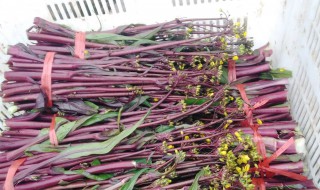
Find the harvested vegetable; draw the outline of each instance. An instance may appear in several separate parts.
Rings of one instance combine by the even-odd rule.
[[[134,25],[120,26],[112,30],[97,32],[87,32],[81,48],[85,47],[84,51],[79,50],[79,32],[35,17],[33,29],[27,32],[28,39],[35,41],[33,45],[18,44],[9,48],[8,53],[11,57],[8,63],[11,70],[4,74],[6,80],[2,84],[2,97],[4,102],[13,103],[9,110],[21,114],[5,121],[7,128],[0,136],[0,182],[5,189],[25,190],[30,189],[48,189],[52,190],[65,189],[150,189],[154,190],[167,189],[230,189],[283,188],[294,189],[299,187],[314,188],[312,181],[303,176],[304,139],[297,130],[298,124],[291,119],[286,88],[291,72],[284,69],[272,69],[270,63],[266,58],[273,52],[267,49],[267,45],[252,51],[253,43],[246,35],[246,24],[233,23],[226,15],[220,18],[198,19],[180,19],[152,25]],[[17,161],[23,159],[15,174],[9,170]],[[224,23],[219,25],[205,23],[209,21]]]

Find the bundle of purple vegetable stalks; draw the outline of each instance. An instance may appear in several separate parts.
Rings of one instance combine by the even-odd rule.
[[[11,71],[5,72],[5,80],[2,84],[2,100],[11,104],[9,111],[18,115],[5,121],[6,129],[0,133],[0,185],[5,189],[25,190],[30,189],[100,189],[115,190],[150,189],[154,190],[171,189],[207,190],[216,189],[254,189],[260,186],[267,189],[315,189],[311,180],[300,180],[305,168],[303,160],[305,152],[304,139],[297,129],[297,123],[291,119],[286,88],[291,72],[284,69],[272,69],[266,58],[273,52],[267,49],[267,45],[252,52],[253,42],[246,37],[246,25],[232,22],[226,15],[219,18],[199,19],[177,19],[169,22],[147,25],[132,25],[120,26],[112,30],[86,33],[85,50],[85,59],[80,59],[75,56],[75,31],[65,26],[58,25],[35,17],[34,26],[26,33],[33,45],[17,44],[9,48],[8,53],[11,57],[8,64]],[[41,87],[44,58],[48,52],[55,52],[51,74],[52,106],[47,106],[48,96]],[[267,156],[274,154],[291,139],[293,143],[274,158],[268,167],[269,173],[261,170],[261,164],[265,158],[260,154],[255,138],[258,132],[261,137],[259,141],[264,144]],[[251,109],[253,125],[259,128],[255,131],[242,124],[249,118],[244,107],[254,105],[264,100],[268,100]],[[244,101],[237,85],[243,84],[245,93],[250,102]],[[299,177],[291,177],[280,172],[269,171],[282,171],[294,173]],[[58,144],[52,143],[51,138],[57,138]],[[232,62],[236,64],[233,69],[229,66]],[[221,23],[216,25],[204,23]]]

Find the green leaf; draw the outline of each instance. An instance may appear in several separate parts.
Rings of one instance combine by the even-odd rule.
[[[141,175],[149,170],[148,168],[144,168],[144,169],[139,170],[133,177],[120,188],[120,190],[132,190],[134,187],[137,180],[140,176]]]
[[[303,158],[303,153],[298,154],[300,153],[296,154],[285,154],[278,156],[275,160],[275,161],[286,162],[297,162],[302,160]],[[267,153],[268,158],[270,156],[272,155],[269,153]]]
[[[197,173],[193,182],[189,189],[190,190],[199,190],[200,188],[200,186],[198,182],[201,177],[204,176],[205,172],[203,169]]]
[[[120,124],[122,109],[123,111],[123,107],[122,106],[119,110],[117,119],[117,123],[119,130],[120,132],[121,130],[121,122]]]
[[[90,107],[96,110],[100,109],[98,108],[100,107],[95,104],[89,101],[84,101],[85,104]]]
[[[102,164],[101,163],[99,159],[95,159],[90,163],[92,167],[93,166],[97,166]]]
[[[141,39],[151,39],[162,29],[163,25],[160,26],[154,29],[150,30],[134,35],[134,37]]]
[[[151,106],[152,108],[152,105],[149,101],[145,100],[142,104],[150,108]]]
[[[58,183],[58,185],[63,186],[69,185],[71,182],[63,181],[65,180],[60,180]]]
[[[93,186],[90,190],[98,190],[100,186],[101,185],[97,185]]]
[[[174,126],[162,125],[160,126],[158,126],[155,130],[155,132],[159,133],[170,132],[174,130],[176,128]]]
[[[222,67],[222,73],[221,78],[219,82],[222,84],[228,84],[228,69],[224,67]]]
[[[187,47],[184,46],[180,46],[174,49],[175,52],[180,52],[185,48]]]
[[[41,144],[37,144],[30,147],[26,150],[26,153],[34,151],[39,152],[60,152],[65,148],[69,147],[69,145],[64,145],[62,146],[60,145],[56,147],[53,146],[49,143],[43,143]]]
[[[49,132],[49,128],[44,128],[42,129],[41,129],[37,137],[43,136],[48,134]]]
[[[113,98],[110,99],[106,98],[98,98],[101,100],[105,102],[106,103],[110,103],[115,101],[115,99]]]
[[[66,170],[63,168],[54,167],[53,169],[55,172],[62,173],[66,175],[73,175],[77,174],[78,175],[82,175],[89,179],[95,180],[97,181],[101,181],[109,179],[113,177],[115,175],[113,174],[97,174],[95,175],[91,174],[85,170],[81,169],[77,170]]]
[[[135,159],[133,160],[137,163],[147,164],[147,159],[145,158],[137,158],[139,159]]]
[[[132,45],[133,43],[146,44],[158,44],[158,42],[146,39],[129,36],[125,36],[117,34],[109,33],[97,33],[95,34],[87,34],[86,37],[87,40],[98,43],[103,43],[118,44],[123,43],[126,45]]]
[[[197,98],[186,98],[185,100],[184,98],[184,103],[185,101],[186,105],[201,105],[209,100],[205,98],[199,98],[201,99]]]
[[[149,110],[146,115],[139,120],[135,125],[122,131],[119,135],[113,137],[103,142],[87,143],[80,145],[76,145],[68,148],[61,152],[61,154],[66,155],[66,158],[79,158],[79,157],[91,155],[96,154],[100,155],[109,153],[111,150],[125,138],[132,134],[144,121],[146,117],[150,114],[151,110]]]
[[[83,126],[88,126],[102,121],[109,118],[116,117],[118,116],[118,112],[106,112],[108,113],[100,114],[95,114],[85,121],[82,125]]]
[[[137,97],[130,102],[128,104],[124,105],[123,110],[124,111],[132,109],[134,106],[138,106],[145,102],[146,102],[146,100],[150,97],[148,96],[140,96],[138,97]],[[149,104],[148,105],[150,104],[151,105],[148,101]]]
[[[260,78],[263,79],[272,80],[282,78],[291,78],[292,76],[292,71],[283,69],[284,68],[280,68],[278,69],[272,69],[272,70],[268,72],[264,72],[260,74]]]

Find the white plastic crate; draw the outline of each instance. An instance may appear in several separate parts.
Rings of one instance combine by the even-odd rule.
[[[3,77],[3,72],[6,68],[4,64],[8,58],[5,54],[8,46],[20,42],[28,42],[25,32],[32,24],[33,18],[37,16],[60,24],[64,24],[81,31],[92,31],[109,29],[119,25],[134,23],[150,23],[166,21],[176,18],[214,17],[219,15],[219,8],[229,13],[233,19],[242,22],[248,19],[248,35],[254,38],[256,48],[270,41],[270,47],[275,52],[271,58],[274,66],[287,68],[293,70],[293,77],[290,81],[289,90],[292,116],[299,122],[301,131],[305,136],[308,153],[304,160],[308,164],[307,175],[314,179],[314,183],[320,186],[320,71],[320,0],[314,0],[188,0],[29,0],[25,1],[13,0],[0,0],[0,81]],[[0,100],[0,118],[11,117]]]

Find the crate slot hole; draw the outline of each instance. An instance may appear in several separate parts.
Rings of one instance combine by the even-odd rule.
[[[176,7],[176,4],[175,0],[172,0],[172,6],[175,7]]]
[[[320,168],[319,166],[316,172],[316,175],[319,175],[320,173]],[[319,158],[318,157],[318,159],[319,159]]]
[[[119,13],[119,10],[118,5],[116,0],[113,0],[113,3],[116,10],[116,13]]]
[[[94,0],[91,0],[91,3],[95,14],[98,15],[97,7],[96,6]]]
[[[51,16],[54,21],[56,21],[57,20],[55,15],[50,5],[47,5],[47,7]]]
[[[65,3],[62,3],[62,6],[65,13],[68,19],[70,19],[71,18],[68,11],[66,6]]]
[[[317,159],[316,157],[315,162],[312,167],[314,168],[316,165],[317,163],[318,165],[318,161],[320,158],[320,154],[318,154]],[[317,148],[317,150],[316,153],[318,150]]]
[[[71,2],[69,2],[69,6],[71,10],[71,12],[72,12],[74,17],[77,18],[77,15],[73,5]]]
[[[124,1],[125,0],[120,0],[120,2],[122,9],[123,12],[126,12],[126,7]]]
[[[182,6],[183,6],[183,0],[179,0],[179,5]]]
[[[102,13],[103,14],[105,14],[105,12],[102,2],[102,0],[98,0],[99,6]]]
[[[80,4],[78,0],[76,3],[80,12],[81,16],[84,17],[84,13]]]
[[[112,11],[111,7],[109,1],[109,0],[106,0],[107,7],[108,9],[108,11],[111,15]]]
[[[55,5],[54,5],[59,16],[62,21],[63,19],[63,17],[61,11],[60,13],[60,9],[56,3]]]
[[[91,15],[91,13],[88,5],[86,0],[83,0],[83,2],[85,6],[87,12],[90,17]]]

